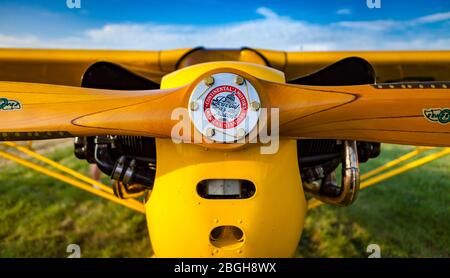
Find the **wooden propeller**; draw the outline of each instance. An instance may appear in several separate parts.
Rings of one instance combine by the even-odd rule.
[[[280,135],[295,138],[345,139],[427,146],[450,146],[450,86],[450,82],[404,83],[346,86],[307,86],[280,84],[259,80],[269,99],[270,106],[280,108]],[[438,119],[438,112],[442,112],[441,119]],[[434,112],[434,116],[429,114]]]
[[[269,82],[249,76],[262,97],[262,107],[279,108],[280,116],[280,136],[292,138],[337,139],[358,140],[429,146],[450,146],[450,82],[384,84],[348,86],[308,86]],[[173,109],[180,107],[187,108],[191,85],[169,90],[119,91],[16,82],[0,82],[0,140],[29,140],[77,136],[110,135],[133,135],[170,138],[172,128],[177,122],[170,119]]]
[[[156,137],[170,137],[172,124],[171,113],[174,107],[183,107],[187,88],[165,90],[120,91],[29,83],[11,82],[0,82],[0,140],[29,140],[81,136],[104,135],[108,134],[117,135],[136,135]]]

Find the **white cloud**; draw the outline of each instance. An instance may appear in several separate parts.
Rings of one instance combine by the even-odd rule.
[[[40,45],[41,41],[36,37],[31,35],[23,36],[16,36],[4,35],[0,34],[0,46],[4,46],[9,47],[7,46],[15,47],[13,46],[24,47],[32,47],[35,45]]]
[[[371,21],[343,21],[335,23],[336,26],[343,27],[350,29],[357,30],[361,30],[362,29],[368,31],[382,31],[390,29],[401,28],[403,28],[403,24],[401,24],[398,22],[391,20],[375,20]]]
[[[107,24],[98,28],[88,29],[76,35],[55,37],[48,37],[32,35],[20,36],[5,35],[0,33],[0,47],[66,48],[115,49],[164,49],[199,46],[214,47],[239,47],[243,46],[285,50],[344,50],[387,49],[450,49],[450,32],[425,27],[427,23],[444,22],[449,19],[450,13],[433,14],[405,21],[384,20],[366,21],[344,21],[327,24],[316,24],[279,15],[267,8],[261,7],[256,12],[265,18],[229,24],[211,26],[191,25],[161,24],[150,23],[146,24],[129,23],[117,24]],[[414,28],[412,33],[410,26],[420,26],[424,28]]]
[[[261,15],[266,18],[269,19],[275,19],[279,17],[277,13],[276,13],[270,9],[265,7],[259,7],[256,11],[257,14]]]
[[[444,13],[438,13],[420,17],[412,21],[412,23],[417,24],[433,23],[450,20],[450,12],[446,12]]]
[[[443,13],[437,13],[420,17],[405,21],[387,20],[360,21],[344,21],[336,23],[338,25],[342,27],[370,30],[372,31],[376,30],[379,31],[391,29],[402,29],[419,25],[423,25],[428,24],[442,22],[450,20],[450,12]]]
[[[342,8],[344,9],[340,9],[336,11],[336,14],[341,15],[349,15],[351,14],[351,10],[347,8]]]

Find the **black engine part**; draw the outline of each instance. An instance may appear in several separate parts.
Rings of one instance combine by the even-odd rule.
[[[343,146],[341,140],[333,140],[325,139],[321,140],[311,139],[304,139],[302,140],[297,140],[297,148],[298,160],[302,181],[309,182],[323,179],[333,172],[338,167],[341,162],[343,151]],[[357,144],[359,162],[365,162],[372,158],[377,157],[380,153],[381,144],[374,142],[366,142],[358,141]]]
[[[77,158],[86,160],[92,164],[96,164],[100,170],[122,185],[125,191],[129,188],[137,189],[152,188],[154,181],[156,169],[156,152],[155,139],[150,137],[130,136],[109,136],[78,137],[74,140],[74,151]],[[107,62],[97,62],[89,67],[84,74],[82,80],[82,87],[102,89],[123,90],[134,90],[159,89],[159,84],[145,78],[129,71],[121,66]]]
[[[126,185],[137,183],[148,187],[152,187],[154,181],[156,169],[156,148],[154,138],[131,136],[97,136],[95,137],[78,137],[75,141],[75,154],[77,158],[84,159],[91,163],[96,164],[101,171],[109,176],[114,180],[121,182]]]
[[[367,84],[374,84],[376,80],[376,74],[374,69],[369,62],[362,58],[358,57],[348,57],[328,66],[325,67],[314,73],[288,81],[288,83],[292,84],[307,85],[328,86],[362,85]]]
[[[136,90],[159,89],[159,84],[153,81],[131,72],[119,65],[107,62],[97,62],[90,66],[85,72],[82,79],[82,87],[117,90]]]
[[[331,184],[329,181],[332,174],[342,161],[343,146],[340,140],[317,139],[306,139],[302,140],[297,140],[297,148],[298,158],[301,176],[303,181],[307,182],[320,181],[326,184]],[[374,84],[376,81],[376,72],[370,63],[364,59],[359,57],[348,57],[325,67],[314,73],[288,81],[289,84],[324,86],[338,86],[353,85]],[[358,156],[359,162],[366,162],[371,158],[377,157],[380,153],[380,143],[366,142],[358,141],[357,146]]]

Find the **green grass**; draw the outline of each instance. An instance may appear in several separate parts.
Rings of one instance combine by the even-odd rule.
[[[73,187],[17,165],[13,164],[0,167],[0,257],[67,257],[66,246],[73,243],[80,245],[82,257],[151,257],[151,249],[144,215],[138,213],[105,200]],[[56,149],[50,153],[49,157],[83,173],[88,174],[88,166],[85,162],[75,159],[73,155],[73,148]]]
[[[299,256],[306,257],[367,257],[366,249],[368,245],[373,243],[380,245],[382,257],[450,257],[450,155],[390,179],[361,191],[357,200],[351,207],[343,208],[326,205],[312,210],[307,217],[306,225],[299,249]],[[362,173],[381,165],[413,149],[411,147],[388,145],[383,145],[382,154],[379,158],[362,165]]]
[[[450,155],[431,163],[363,190],[355,204],[348,208],[338,208],[325,205],[309,212],[298,252],[299,257],[367,257],[366,246],[372,243],[380,245],[382,257],[450,257]],[[82,257],[148,257],[152,255],[144,216],[131,210],[107,201],[17,165],[3,163],[0,168],[0,257],[67,257],[66,246],[73,243],[80,245]],[[49,157],[85,174],[88,172],[88,164],[73,157],[71,147],[65,147],[47,152]],[[410,150],[410,147],[384,145],[381,157],[363,165],[363,171],[376,167]]]

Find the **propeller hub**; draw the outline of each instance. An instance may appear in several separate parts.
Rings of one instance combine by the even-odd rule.
[[[232,73],[216,73],[206,78],[195,87],[189,99],[189,113],[192,123],[198,131],[211,140],[220,143],[233,143],[245,138],[252,130],[256,128],[260,114],[260,98],[255,88],[250,81],[239,75]]]

